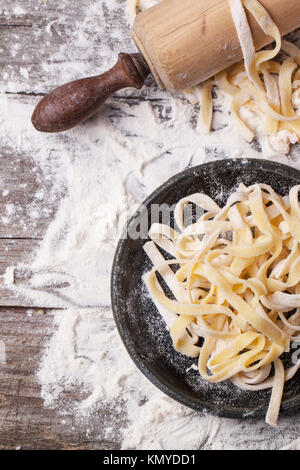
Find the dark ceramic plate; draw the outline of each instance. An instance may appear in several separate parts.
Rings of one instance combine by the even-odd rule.
[[[122,339],[131,357],[137,366],[152,383],[169,396],[192,409],[204,411],[220,416],[235,418],[250,416],[256,417],[265,415],[270,397],[270,391],[249,392],[238,389],[229,382],[218,384],[210,384],[203,380],[197,371],[190,368],[197,361],[185,357],[174,350],[169,334],[161,317],[148,295],[142,280],[143,274],[150,269],[151,265],[143,250],[144,239],[134,239],[127,237],[128,233],[136,233],[143,212],[139,209],[129,223],[126,230],[117,247],[112,270],[111,289],[112,303],[115,320]],[[233,159],[210,162],[187,170],[173,177],[151,194],[142,205],[146,207],[145,213],[150,225],[150,204],[175,204],[181,198],[196,192],[202,192],[217,200],[219,205],[224,205],[229,194],[242,182],[248,185],[255,183],[269,183],[280,195],[285,195],[293,185],[300,183],[300,172],[290,167],[269,161],[254,159]],[[292,380],[286,383],[282,405],[282,409],[297,408],[300,403],[300,378],[297,373]]]

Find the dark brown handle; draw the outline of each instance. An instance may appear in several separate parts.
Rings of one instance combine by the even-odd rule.
[[[77,80],[61,86],[55,89],[44,97],[38,104],[35,109],[32,116],[32,122],[34,126],[38,131],[51,133],[65,131],[72,128],[81,123],[93,115],[106,100],[110,96],[118,90],[128,87],[141,88],[150,71],[142,55],[138,54],[119,54],[118,61],[114,67],[102,75]]]

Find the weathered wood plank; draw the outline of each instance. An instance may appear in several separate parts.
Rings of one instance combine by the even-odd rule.
[[[42,238],[48,225],[56,211],[64,191],[63,183],[53,183],[59,173],[62,181],[64,176],[64,170],[61,166],[63,159],[75,154],[83,158],[81,144],[76,133],[68,132],[54,135],[40,134],[31,127],[30,116],[40,97],[26,95],[10,94],[0,97],[0,106],[4,114],[5,128],[0,134],[0,182],[0,238]],[[150,101],[157,116],[162,121],[167,120],[172,111],[168,103],[168,99],[162,99],[158,96],[149,98],[133,95],[129,97],[114,96],[99,110],[99,114],[104,114],[117,127],[120,117],[124,116],[124,101],[131,107],[138,106],[141,99]],[[43,161],[46,172],[38,164],[39,159]],[[195,109],[194,120],[197,116],[197,109]],[[24,126],[19,124],[18,121],[24,121]]]
[[[47,92],[54,87],[67,81],[82,77],[96,74],[106,70],[115,62],[118,52],[128,52],[136,50],[130,35],[130,21],[126,6],[128,0],[120,0],[116,6],[108,0],[85,0],[81,2],[75,2],[71,0],[64,0],[58,3],[51,0],[37,5],[34,0],[27,0],[19,4],[10,0],[0,13],[0,67],[2,71],[0,75],[0,92],[15,92],[38,93]],[[289,36],[300,46],[300,36],[299,31]]]
[[[53,182],[50,178],[43,175],[42,171],[26,151],[22,154],[11,148],[5,147],[0,150],[0,179],[1,183],[0,194],[0,238],[42,238],[49,223],[58,206],[61,195],[53,193],[52,188]]]
[[[80,77],[98,73],[112,65],[116,60],[117,53],[135,50],[130,34],[129,19],[126,7],[126,0],[121,0],[115,8],[108,0],[98,1],[99,0],[77,2],[66,0],[58,3],[50,0],[46,3],[36,4],[35,0],[28,0],[18,5],[12,1],[7,2],[0,15],[0,64],[3,70],[0,76],[0,91],[23,92],[42,92],[60,84],[62,79],[66,81]]]
[[[0,239],[0,306],[10,306],[15,307],[17,306],[30,307],[34,306],[39,307],[29,300],[21,296],[18,296],[12,291],[7,288],[4,283],[3,275],[8,267],[16,266],[21,263],[26,263],[31,261],[38,246],[40,241],[37,239]]]
[[[107,410],[99,416],[89,418],[80,422],[69,416],[60,417],[56,410],[44,408],[43,401],[40,397],[40,386],[35,376],[46,343],[49,339],[52,330],[53,316],[48,312],[42,315],[38,314],[37,310],[11,309],[0,308],[0,339],[6,343],[6,365],[0,365],[0,449],[14,449],[19,446],[23,449],[115,449],[120,447],[120,437],[116,428],[114,434],[115,438],[105,438],[105,427],[111,425],[116,427],[122,418],[117,416],[115,410]],[[74,387],[72,394],[73,401],[80,395],[80,387]]]
[[[36,0],[6,0],[0,12],[0,91],[6,94],[7,100],[11,105],[10,116],[14,117],[16,105],[20,102],[28,105],[27,121],[29,126],[30,113],[40,97],[22,95],[41,94],[66,81],[104,71],[114,63],[118,52],[135,50],[130,34],[128,16],[126,12],[126,0],[120,0],[116,7],[108,0],[64,0],[57,2],[52,0],[36,2]],[[75,448],[98,449],[119,449],[121,439],[118,429],[126,418],[107,408],[83,422],[76,422],[72,416],[61,417],[57,411],[44,408],[40,393],[40,387],[35,376],[46,344],[53,329],[53,317],[50,311],[40,316],[35,309],[1,307],[0,312],[0,340],[5,341],[7,352],[7,364],[0,367],[0,449],[13,449],[20,445],[23,449],[66,449]],[[36,164],[33,157],[38,148],[28,150],[10,140],[8,134],[6,143],[2,143],[0,163],[1,191],[0,189],[0,277],[8,266],[30,261],[58,206],[62,192],[49,203],[49,194],[53,192],[51,175],[46,176]],[[123,96],[133,107],[142,99],[152,100],[158,117],[168,119],[168,94],[162,94],[149,78],[148,83],[152,86],[151,93],[147,97],[145,91],[126,90],[110,101],[102,111],[116,124],[123,111],[118,105]],[[71,132],[53,138],[54,151],[46,149],[52,159],[54,153],[67,148],[76,154],[79,144]],[[29,300],[19,298],[5,288],[0,284],[0,305],[31,306]],[[80,387],[74,387],[73,393],[67,392],[73,401],[80,397]],[[111,437],[105,436],[105,429],[112,428]],[[299,31],[291,37],[300,38]]]
[[[5,143],[0,152],[0,276],[4,273],[7,267],[29,262],[39,243],[43,237],[58,207],[65,190],[63,183],[57,183],[57,172],[63,181],[65,169],[61,166],[65,158],[75,157],[84,158],[81,143],[76,133],[71,132],[54,135],[45,135],[37,133],[30,125],[30,114],[39,97],[27,95],[10,94],[0,98],[0,105],[4,111],[5,129],[1,131],[0,141]],[[131,116],[131,109],[139,105],[141,99],[137,96],[125,97],[115,96],[98,112],[104,114],[117,128],[124,113]],[[44,307],[47,305],[36,305],[28,300],[18,297],[4,287],[3,280],[0,284],[0,306],[27,306]],[[145,99],[150,100],[158,120],[166,120],[172,111],[167,100],[151,97]],[[124,107],[123,102],[129,103],[129,107]],[[42,169],[36,162],[42,161]],[[196,121],[197,110],[193,119]],[[134,120],[134,111],[132,115]]]
[[[118,0],[117,13],[114,13],[110,0],[83,0],[79,1],[63,0],[59,2],[55,0],[42,0],[38,2],[34,0],[23,0],[19,1],[13,0],[6,0],[5,4],[1,5],[0,18],[0,24],[12,25],[25,23],[31,25],[36,22],[42,23],[46,23],[50,20],[68,17],[82,18],[85,16],[93,16],[100,13],[105,10],[106,15],[114,15],[116,20],[116,14],[123,12],[127,12],[126,8],[127,0]],[[95,5],[95,9],[91,8]]]

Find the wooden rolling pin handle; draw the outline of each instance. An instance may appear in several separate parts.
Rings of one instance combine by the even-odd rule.
[[[52,133],[64,131],[72,128],[81,123],[93,115],[99,108],[113,93],[127,87],[141,88],[150,71],[141,54],[125,54],[121,53],[115,66],[108,71],[101,75],[82,79],[68,83],[57,88],[48,94],[39,102],[34,111],[32,117],[32,124],[38,131]]]

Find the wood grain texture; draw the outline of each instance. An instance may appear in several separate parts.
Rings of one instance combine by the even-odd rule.
[[[51,179],[46,179],[41,170],[34,162],[30,155],[26,151],[22,154],[9,147],[2,147],[0,151],[0,179],[1,183],[0,200],[0,238],[42,238],[59,203],[59,195],[50,201],[46,194],[50,193],[52,184]]]
[[[19,102],[33,108],[42,95],[60,84],[61,68],[65,70],[64,78],[71,80],[104,71],[116,61],[117,53],[121,51],[135,51],[128,29],[128,18],[124,14],[125,0],[121,0],[117,10],[112,11],[108,1],[99,2],[87,0],[65,0],[61,2],[26,0],[19,1],[7,0],[0,10],[0,96],[6,96],[12,113]],[[0,338],[6,343],[7,365],[0,365],[0,449],[14,449],[20,446],[24,449],[115,449],[120,447],[121,440],[118,429],[113,429],[108,437],[104,431],[113,424],[125,419],[122,413],[118,416],[114,410],[99,411],[99,418],[79,422],[68,416],[60,416],[58,409],[45,409],[36,375],[46,343],[53,333],[53,316],[49,310],[43,315],[38,314],[38,309],[32,307],[28,300],[17,297],[3,286],[3,279],[0,278]],[[34,161],[31,148],[25,149],[13,142],[8,134],[7,143],[0,148],[0,277],[7,267],[30,261],[58,207],[63,192],[53,191],[51,174],[46,177]],[[111,120],[116,121],[121,112],[116,99],[105,108]],[[60,146],[49,151],[49,158],[55,158],[55,153],[64,148],[64,144],[71,146],[71,138],[62,134]],[[81,391],[79,386],[69,394],[72,400],[80,397]],[[99,31],[95,31],[95,19],[99,16]],[[94,13],[86,14],[92,3],[95,8]],[[51,201],[41,194],[53,194]],[[138,101],[131,92],[133,105]],[[117,28],[120,32],[117,38],[113,35]],[[86,41],[78,41],[80,34]],[[34,211],[38,217],[32,217]]]
[[[64,70],[65,82],[88,76],[98,74],[105,71],[115,63],[119,52],[137,52],[130,35],[129,19],[126,8],[126,0],[121,0],[115,9],[108,0],[104,0],[100,2],[86,0],[73,2],[66,0],[59,2],[51,0],[45,2],[41,0],[38,4],[32,0],[27,0],[19,4],[21,11],[16,10],[16,2],[11,1],[5,2],[5,8],[1,8],[0,17],[0,64],[3,68],[4,74],[0,74],[0,91],[35,93],[47,92],[61,84],[60,79],[62,66]]]
[[[135,48],[130,36],[129,21],[125,8],[126,0],[115,2],[108,0],[64,0],[60,1],[26,0],[5,0],[0,10],[0,96],[10,103],[12,114],[17,103],[24,103],[32,110],[42,95],[61,84],[61,70],[64,69],[64,82],[103,72],[113,65],[119,52],[134,52]],[[97,418],[79,422],[68,416],[62,416],[58,409],[46,409],[40,394],[41,390],[36,375],[46,345],[53,332],[53,313],[48,310],[43,316],[25,300],[17,297],[6,289],[0,280],[0,339],[5,342],[7,350],[7,364],[0,367],[0,449],[14,449],[20,445],[23,449],[118,449],[122,445],[118,427],[127,421],[121,408],[100,410]],[[8,266],[30,261],[58,207],[63,191],[54,195],[52,202],[38,195],[42,187],[47,195],[52,191],[53,179],[47,178],[34,162],[32,149],[25,149],[10,140],[8,135],[7,143],[0,148],[0,277]],[[119,104],[125,100],[133,108],[142,100],[150,101],[159,120],[169,120],[172,112],[167,95],[158,90],[151,78],[146,81],[151,88],[151,94],[127,90],[110,100],[103,111],[111,122],[117,125],[125,110]],[[55,154],[65,148],[71,148],[76,156],[82,151],[78,142],[70,135],[60,135],[59,145],[49,150],[49,158],[55,158]],[[80,397],[82,390],[78,387],[68,394],[72,401]],[[197,107],[192,118],[194,126],[197,119]],[[32,211],[38,210],[38,217],[32,218]],[[114,426],[108,437],[106,430]]]
[[[0,239],[0,276],[4,274],[7,268],[11,266],[16,266],[21,263],[30,262],[39,244],[39,239],[12,239]],[[0,277],[0,306],[10,306],[17,307],[15,306],[28,307],[37,307],[33,302],[28,299],[18,296],[4,285],[4,280]]]
[[[114,67],[102,74],[96,76],[85,78],[62,85],[43,97],[34,110],[31,120],[33,125],[38,131],[52,133],[66,131],[82,123],[95,114],[108,98],[118,91],[128,87],[132,88],[140,89],[150,72],[141,54],[128,54],[120,53],[117,62]]]
[[[44,408],[43,401],[40,396],[40,387],[35,375],[45,346],[53,332],[52,326],[53,318],[51,312],[47,311],[42,315],[36,310],[14,309],[0,308],[0,340],[4,341],[6,345],[7,364],[0,367],[0,449],[14,449],[19,446],[23,449],[115,449],[120,447],[120,437],[117,429],[112,430],[112,437],[105,437],[105,428],[116,422],[124,420],[123,415],[117,416],[115,410],[106,407],[105,412],[99,412],[99,419],[88,418],[83,422],[74,421],[71,416],[60,416],[56,410]],[[80,389],[75,387],[70,397],[74,400],[80,395]]]
[[[236,30],[232,17],[229,2],[217,0],[185,0],[165,0],[154,7],[143,12],[136,17],[133,29],[133,37],[139,48],[143,53],[154,75],[159,83],[168,90],[181,91],[192,87],[204,81],[233,64],[241,60],[243,56]],[[290,0],[286,2],[279,0],[261,0],[263,5],[271,15],[282,35],[289,33],[300,25],[300,4],[298,0]],[[259,25],[253,17],[249,14],[249,20],[255,46],[259,49],[273,41],[271,37],[263,33]]]

